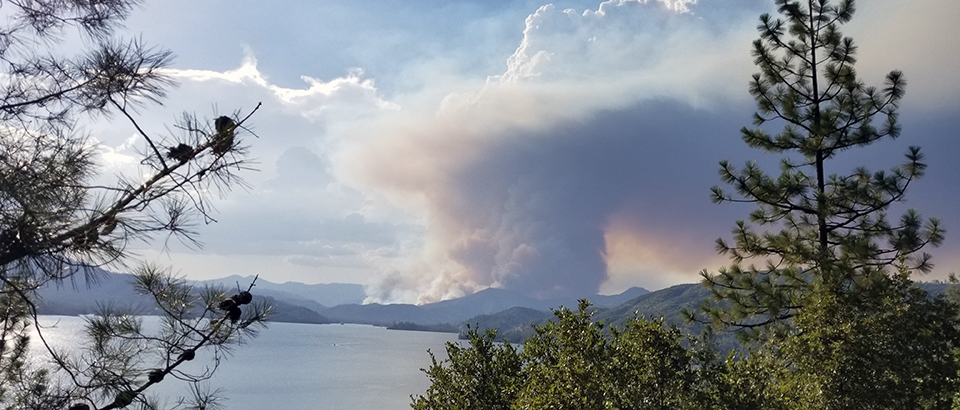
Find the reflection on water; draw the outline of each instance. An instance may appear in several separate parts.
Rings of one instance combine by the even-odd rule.
[[[210,384],[212,388],[221,388],[228,399],[224,404],[230,409],[321,409],[342,410],[409,409],[410,394],[423,394],[430,383],[420,369],[431,364],[426,349],[431,349],[440,359],[444,357],[444,342],[456,340],[456,334],[388,330],[378,327],[359,325],[314,325],[271,323],[258,337],[233,350],[231,357],[222,363]],[[83,319],[76,317],[45,316],[41,318],[45,336],[50,343],[61,348],[74,349],[83,341]],[[187,396],[186,384],[165,381],[149,390],[166,397]],[[158,318],[146,317],[145,324],[155,326]],[[203,365],[203,357],[199,357],[190,365]]]

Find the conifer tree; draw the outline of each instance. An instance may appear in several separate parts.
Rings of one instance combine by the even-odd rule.
[[[161,404],[148,396],[147,388],[167,378],[198,382],[209,378],[225,350],[263,321],[269,306],[253,301],[250,287],[227,293],[227,289],[193,289],[164,268],[136,263],[129,250],[129,244],[164,236],[178,238],[189,244],[196,244],[190,226],[198,220],[213,222],[208,195],[220,193],[241,182],[236,172],[248,167],[243,137],[251,111],[207,120],[188,113],[175,125],[176,134],[149,132],[139,125],[137,109],[161,101],[172,82],[162,70],[170,63],[171,52],[118,38],[115,31],[139,2],[135,0],[63,1],[29,0],[0,2],[5,19],[0,25],[0,184],[0,408],[69,409],[157,408]],[[136,289],[155,300],[155,313],[161,316],[159,329],[151,332],[133,312],[108,309],[87,319],[87,343],[70,353],[50,347],[37,320],[38,288],[74,281],[96,284],[99,267],[135,268]],[[141,143],[140,169],[132,176],[111,181],[97,171],[97,147],[81,126],[84,122],[120,118],[114,126],[136,135]],[[213,360],[211,367],[192,373],[180,365],[195,358],[200,348]],[[81,34],[86,50],[59,49],[62,40],[74,31]],[[212,408],[211,396],[196,390],[194,408]]]
[[[831,292],[855,294],[902,268],[925,273],[931,269],[930,256],[922,251],[923,247],[941,243],[944,234],[937,219],[924,220],[916,211],[908,210],[898,220],[887,217],[892,205],[902,201],[909,185],[924,174],[925,165],[919,148],[910,146],[904,163],[887,171],[872,172],[861,166],[848,172],[836,160],[839,153],[900,136],[897,110],[905,91],[905,80],[901,71],[890,71],[881,88],[866,86],[855,70],[857,48],[852,39],[841,35],[840,26],[850,21],[855,9],[854,0],[775,0],[780,17],[762,14],[752,52],[760,72],[753,75],[748,91],[758,101],[753,128],[742,128],[742,138],[749,146],[769,153],[784,154],[778,175],[771,175],[752,161],[740,169],[726,161],[721,162],[720,178],[736,192],[732,194],[714,186],[713,202],[743,202],[757,204],[748,221],[738,221],[733,232],[733,244],[718,239],[717,250],[732,257],[732,264],[716,273],[702,272],[704,282],[724,304],[706,308],[714,322],[752,329],[787,323],[806,303],[812,288],[819,286]],[[769,134],[770,127],[783,127],[779,133]]]

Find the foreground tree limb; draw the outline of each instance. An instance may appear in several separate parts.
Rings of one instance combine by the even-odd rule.
[[[162,71],[171,61],[171,52],[146,45],[142,40],[117,39],[114,32],[138,2],[134,0],[110,0],[93,2],[17,1],[0,3],[8,19],[0,29],[0,69],[5,79],[0,88],[0,278],[0,406],[22,408],[120,408],[135,402],[146,408],[158,407],[143,392],[169,375],[194,383],[209,378],[215,367],[193,375],[181,370],[183,362],[191,360],[199,348],[211,352],[215,364],[232,343],[253,334],[253,325],[263,323],[271,308],[253,300],[249,289],[235,293],[244,301],[225,308],[226,289],[194,289],[165,269],[135,262],[128,251],[131,242],[176,238],[190,245],[200,246],[191,227],[196,222],[214,223],[209,195],[223,195],[235,186],[246,186],[239,174],[250,167],[244,137],[251,134],[248,121],[260,107],[206,119],[187,113],[174,125],[177,135],[154,134],[141,125],[136,110],[162,101],[173,82]],[[157,310],[120,312],[115,306],[87,319],[89,345],[77,352],[60,352],[50,346],[37,319],[39,288],[79,279],[96,285],[100,267],[135,268],[139,291],[152,296]],[[130,129],[143,141],[140,168],[134,175],[105,183],[97,168],[98,150],[80,124],[114,117],[123,119],[114,125]],[[52,368],[30,369],[25,360],[32,328],[52,361]],[[58,42],[77,28],[92,46],[75,57],[59,57]],[[158,332],[144,332],[136,314],[159,314],[162,326]],[[154,357],[145,356],[142,346],[152,346]],[[211,404],[209,397],[197,397],[198,402]]]

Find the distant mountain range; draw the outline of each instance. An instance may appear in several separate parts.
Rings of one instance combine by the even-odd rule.
[[[392,326],[402,323],[417,326],[447,325],[443,329],[454,331],[465,321],[479,315],[487,315],[518,307],[545,312],[562,305],[573,307],[578,303],[574,298],[546,300],[532,299],[517,292],[501,289],[488,289],[460,298],[422,305],[402,304],[362,304],[365,294],[361,284],[327,284],[309,285],[295,282],[275,283],[259,278],[251,291],[254,295],[271,301],[275,308],[275,313],[270,320],[281,322],[314,323],[353,323]],[[102,306],[124,307],[141,314],[154,314],[152,300],[135,292],[131,275],[101,271],[92,275],[98,279],[91,283],[83,283],[83,279],[41,289],[39,307],[42,314],[76,315],[94,313]],[[642,288],[632,288],[618,295],[593,295],[588,297],[596,306],[613,307],[649,292]],[[191,282],[194,286],[219,285],[228,288],[247,288],[254,277],[232,276],[215,280]]]
[[[357,304],[362,303],[366,296],[362,285],[337,283],[312,285],[294,282],[275,283],[258,277],[254,290],[259,294],[295,303],[319,312],[329,307],[345,304]],[[192,282],[197,285],[212,284],[218,284],[232,288],[238,285],[246,288],[253,280],[255,276],[242,276],[235,275],[224,278],[205,281]]]
[[[465,333],[467,327],[482,329],[498,329],[498,338],[517,343],[532,335],[534,326],[544,324],[553,317],[551,310],[563,306],[574,310],[579,302],[573,298],[544,300],[533,299],[513,291],[491,288],[460,298],[422,305],[402,304],[362,304],[365,295],[361,284],[329,284],[309,285],[295,282],[275,283],[259,278],[251,292],[258,298],[269,300],[276,310],[270,321],[319,324],[332,323],[352,323],[376,325],[399,329],[445,331]],[[594,318],[611,326],[620,326],[636,316],[655,318],[661,317],[696,334],[698,326],[685,324],[681,314],[682,309],[695,310],[711,293],[700,284],[682,284],[652,292],[636,287],[617,295],[585,295],[595,309]],[[40,314],[75,315],[95,313],[102,306],[127,307],[139,314],[155,314],[152,301],[134,291],[132,275],[99,271],[97,283],[67,283],[41,289],[39,308]],[[247,288],[254,277],[233,276],[217,280],[193,282],[196,286],[213,285]],[[917,283],[933,295],[942,293],[948,288],[946,283]]]
[[[59,284],[51,284],[39,291],[38,309],[41,314],[60,315],[78,315],[95,313],[103,307],[120,307],[139,314],[155,314],[153,301],[147,296],[138,294],[134,288],[133,275],[96,270],[90,276],[96,280],[89,281],[79,278]],[[271,317],[271,321],[301,323],[333,323],[318,313],[333,305],[343,303],[361,303],[365,296],[362,285],[352,284],[337,284],[309,285],[293,282],[277,284],[259,278],[251,291],[256,297],[269,300],[276,310]],[[231,276],[223,279],[208,281],[191,281],[192,285],[199,287],[207,285],[221,285],[229,289],[237,287],[247,288],[254,277]]]
[[[442,301],[425,305],[395,304],[384,305],[378,304],[349,304],[332,307],[321,312],[326,317],[337,322],[359,323],[388,326],[401,322],[408,322],[422,325],[451,324],[455,327],[474,316],[492,314],[516,307],[545,311],[560,306],[576,307],[578,301],[573,298],[563,299],[540,300],[529,298],[517,292],[501,289],[489,288],[461,298]],[[618,295],[599,295],[585,296],[599,306],[609,307],[616,306],[638,296],[648,293],[646,289],[634,287]]]
[[[138,314],[148,315],[157,314],[153,300],[146,295],[138,294],[134,287],[133,275],[96,270],[90,275],[94,280],[85,281],[82,277],[59,284],[51,284],[39,290],[38,310],[40,314],[55,315],[79,315],[96,313],[105,307],[120,308]],[[271,320],[281,322],[308,323],[331,323],[315,311],[325,309],[324,305],[315,300],[300,297],[295,293],[268,289],[269,285],[260,290],[262,280],[258,280],[257,285],[252,291],[256,296],[270,301],[276,310]],[[231,281],[223,283],[228,289],[236,286],[238,281],[245,290],[253,278],[239,278],[224,278]],[[342,284],[332,284],[333,289],[349,294],[353,289],[341,289]],[[217,281],[193,282],[197,286],[203,286]],[[297,284],[290,287],[295,290],[301,289],[298,285],[308,287],[312,285]],[[357,287],[360,293],[359,300],[362,300],[362,287],[358,285],[346,285]],[[329,300],[342,300],[341,296]]]

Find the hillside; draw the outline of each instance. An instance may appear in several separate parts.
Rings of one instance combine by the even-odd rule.
[[[481,333],[491,329],[497,330],[497,340],[513,343],[521,343],[534,334],[534,326],[541,326],[547,323],[553,316],[552,312],[521,307],[516,307],[494,314],[476,316],[466,320],[459,328],[459,338],[466,339],[468,329],[478,329]]]
[[[613,308],[601,310],[595,314],[595,319],[606,323],[611,326],[621,326],[636,315],[650,319],[654,319],[663,316],[667,322],[678,325],[684,325],[684,319],[681,313],[683,309],[695,311],[703,301],[710,297],[710,291],[697,282],[696,284],[683,284],[677,285],[642,295]]]
[[[455,326],[479,315],[490,315],[517,307],[542,311],[561,306],[576,306],[577,298],[540,300],[527,297],[517,292],[501,289],[489,288],[461,298],[422,305],[398,304],[370,304],[364,305],[354,304],[335,306],[318,312],[334,321],[389,326],[401,322],[423,325],[449,324]],[[649,293],[644,288],[632,288],[618,295],[594,295],[589,298],[600,301],[599,306],[610,307],[615,306],[632,297]]]
[[[305,284],[297,282],[291,282],[277,283],[266,280],[263,276],[256,279],[256,291],[261,294],[268,295],[318,311],[331,307],[346,304],[359,304],[363,302],[366,296],[363,286],[358,284],[331,283],[327,284]],[[211,284],[222,285],[228,287],[234,287],[238,284],[249,284],[255,276],[245,276],[233,275],[224,278],[204,281],[193,281],[196,285]]]
[[[92,272],[92,280],[87,281],[82,278],[58,284],[51,284],[39,290],[38,312],[42,314],[57,315],[78,315],[98,313],[102,306],[124,309],[137,314],[150,315],[159,313],[154,310],[152,299],[145,295],[138,294],[134,287],[133,275],[111,272],[97,269]],[[274,305],[274,313],[270,320],[280,322],[309,323],[331,323],[314,310],[301,305],[320,305],[315,302],[301,299],[288,299],[285,293],[259,289],[260,280],[253,291],[255,298],[264,298]]]
[[[106,306],[126,309],[141,314],[153,314],[153,299],[135,292],[132,275],[114,273],[94,268],[87,279],[76,276],[69,280],[56,284],[50,284],[38,291],[38,313],[43,314],[70,315],[78,315],[95,313],[99,306]]]
[[[657,318],[662,315],[668,322],[683,326],[684,322],[681,313],[682,309],[696,309],[702,301],[709,296],[709,292],[699,284],[683,284],[652,292],[647,292],[614,306],[591,303],[597,310],[594,316],[595,320],[604,322],[609,326],[621,326],[636,315],[648,318]],[[467,319],[464,323],[480,329],[498,329],[498,339],[515,343],[519,343],[534,333],[533,326],[544,324],[554,317],[550,309],[537,309],[515,308],[492,314],[484,314]],[[465,334],[466,327],[461,325],[461,337]],[[563,305],[572,308],[576,305]]]

